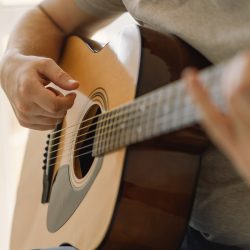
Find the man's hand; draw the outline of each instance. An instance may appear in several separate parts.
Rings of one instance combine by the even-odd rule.
[[[222,90],[226,105],[227,112],[223,113],[217,108],[206,91],[197,75],[196,70],[188,70],[184,73],[184,77],[187,83],[188,90],[190,93],[194,102],[200,111],[202,118],[202,124],[210,137],[224,152],[232,161],[244,178],[250,183],[250,101],[250,53],[247,52],[240,55],[228,66],[223,74]]]
[[[75,90],[79,84],[63,71],[55,62],[59,59],[65,40],[70,35],[77,34],[81,31],[80,35],[88,38],[94,33],[117,18],[121,13],[114,13],[104,17],[98,17],[89,13],[78,6],[75,1],[63,0],[43,0],[39,5],[32,8],[20,19],[10,36],[6,52],[1,63],[0,73],[2,86],[6,93],[21,125],[30,128],[40,130],[46,130],[54,128],[56,124],[62,120],[68,109],[74,104],[75,94],[71,93],[64,96],[57,91],[47,86],[51,82],[65,90]],[[53,58],[54,60],[47,58]]]
[[[48,58],[32,56],[24,56],[16,51],[12,51],[7,53],[3,59],[1,71],[1,84],[14,110],[20,124],[25,127],[40,130],[46,130],[53,129],[57,123],[61,122],[66,114],[68,109],[72,107],[76,96],[75,93],[70,93],[64,96],[59,92],[47,86],[50,82],[65,90],[75,90],[78,86],[78,82],[74,80],[58,66],[54,60]]]

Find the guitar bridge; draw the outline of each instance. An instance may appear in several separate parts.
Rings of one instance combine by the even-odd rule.
[[[44,156],[44,160],[43,162],[44,164],[42,168],[43,170],[43,187],[41,201],[44,204],[49,202],[50,195],[51,191],[53,174],[57,156],[58,146],[59,148],[60,137],[61,133],[62,123],[61,123],[56,126],[56,127],[51,134],[48,134],[48,138],[46,142],[46,144]]]

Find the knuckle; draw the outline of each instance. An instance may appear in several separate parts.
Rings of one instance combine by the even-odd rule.
[[[58,102],[53,102],[51,106],[51,108],[50,108],[52,113],[56,113],[60,112],[61,108],[60,110],[60,106]]]
[[[21,75],[20,74],[19,80],[17,86],[17,93],[23,98],[27,98],[31,93],[33,81],[35,81],[36,80],[32,74],[26,72]]]
[[[26,116],[31,110],[31,106],[25,103],[21,102],[17,102],[16,107],[17,105],[17,108],[21,116],[22,115],[23,117],[27,117]]]
[[[30,90],[29,85],[25,80],[26,79],[22,79],[20,84],[18,86],[18,94],[23,98],[28,97],[26,96],[30,96],[29,95]]]
[[[41,66],[45,66],[45,67],[50,65],[54,63],[54,60],[50,58],[47,58],[43,57],[45,58],[41,58],[39,59],[39,63]]]
[[[60,80],[58,81],[63,81],[68,79],[69,77],[68,76],[63,70],[59,69],[58,70],[56,74],[56,79]]]
[[[17,112],[16,114],[19,124],[24,127],[30,128],[31,120],[31,118],[27,115],[21,112]]]
[[[18,119],[19,124],[23,127],[30,128],[30,124],[27,122],[21,119]]]

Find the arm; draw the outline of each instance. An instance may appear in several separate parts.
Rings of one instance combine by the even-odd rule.
[[[30,10],[20,21],[12,33],[9,42],[7,50],[2,60],[0,69],[1,85],[9,99],[17,117],[21,125],[34,129],[45,130],[54,128],[55,124],[63,119],[67,111],[74,104],[75,94],[71,93],[65,96],[45,86],[51,81],[58,86],[66,90],[75,90],[79,84],[63,71],[56,63],[59,57],[65,38],[70,34],[75,33],[79,27],[84,32],[85,36],[89,36],[97,30],[115,19],[116,15],[105,18],[100,18],[93,16],[82,10],[73,1],[63,0],[45,0],[38,6]]]
[[[234,59],[224,72],[222,89],[227,107],[227,113],[223,115],[213,103],[200,81],[195,70],[188,70],[184,75],[187,83],[188,89],[194,101],[201,112],[202,116],[202,123],[208,134],[218,147],[225,153],[248,183],[250,183],[250,114],[250,53],[247,52]]]

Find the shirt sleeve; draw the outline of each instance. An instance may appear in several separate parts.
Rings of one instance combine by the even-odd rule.
[[[123,0],[75,0],[77,6],[83,10],[93,15],[100,17],[107,17],[118,14],[122,14],[122,13],[127,11],[122,1]]]

